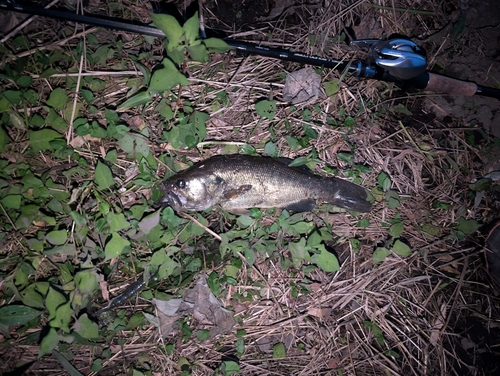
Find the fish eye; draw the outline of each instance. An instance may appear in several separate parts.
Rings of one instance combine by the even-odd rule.
[[[182,189],[185,188],[185,180],[181,179],[179,179],[176,181],[176,185],[180,188]]]

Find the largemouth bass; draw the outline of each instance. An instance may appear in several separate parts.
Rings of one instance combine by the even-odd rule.
[[[366,201],[367,194],[364,188],[353,183],[334,177],[322,177],[303,167],[288,167],[289,160],[235,154],[214,156],[193,166],[171,177],[158,186],[163,195],[159,202],[165,205],[169,205],[176,211],[184,211],[188,210],[201,211],[218,204],[225,210],[236,213],[240,213],[249,208],[282,208],[297,212],[311,211],[316,205],[318,201],[330,203],[341,208],[362,212],[371,211],[371,204]]]

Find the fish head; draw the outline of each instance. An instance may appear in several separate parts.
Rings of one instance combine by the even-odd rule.
[[[224,180],[215,174],[199,174],[192,171],[185,171],[188,173],[181,173],[173,176],[158,186],[163,195],[158,204],[169,205],[176,211],[183,211],[187,210],[202,211],[218,203],[224,190],[225,184]]]

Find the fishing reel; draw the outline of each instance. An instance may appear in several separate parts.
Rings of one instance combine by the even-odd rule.
[[[392,39],[370,39],[354,40],[349,43],[366,51],[370,57],[372,63],[388,72],[391,75],[402,80],[409,80],[425,72],[427,68],[427,61],[425,51],[412,41],[408,39],[400,38]]]

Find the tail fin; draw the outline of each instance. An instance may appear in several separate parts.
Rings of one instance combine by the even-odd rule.
[[[328,178],[329,184],[328,194],[323,198],[328,202],[341,208],[342,208],[359,212],[370,212],[373,206],[367,201],[367,191],[362,187],[356,184],[337,178]]]

